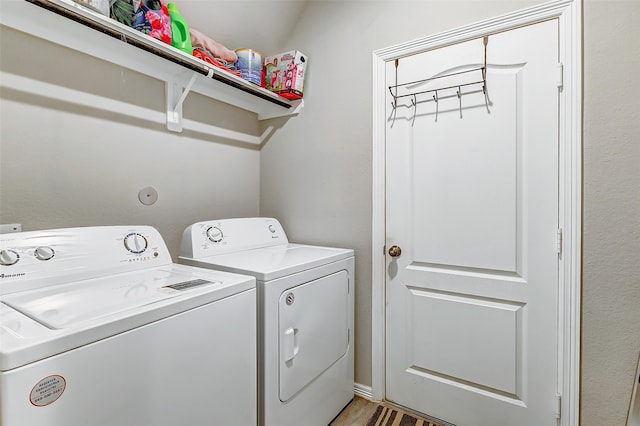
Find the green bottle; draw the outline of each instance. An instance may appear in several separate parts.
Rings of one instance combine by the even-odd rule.
[[[172,26],[172,46],[185,52],[192,56],[193,50],[188,24],[184,17],[180,14],[177,5],[169,2],[167,6]]]

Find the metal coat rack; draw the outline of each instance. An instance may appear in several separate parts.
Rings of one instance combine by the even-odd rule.
[[[388,87],[390,93],[393,99],[391,103],[394,113],[393,119],[395,122],[395,113],[398,106],[398,99],[411,97],[411,104],[414,109],[414,114],[412,124],[415,119],[417,107],[417,96],[432,92],[432,98],[436,105],[436,122],[438,115],[440,95],[439,93],[447,90],[456,89],[456,93],[459,103],[460,118],[462,118],[462,96],[465,94],[461,91],[463,87],[477,85],[481,84],[483,93],[485,98],[485,104],[488,113],[490,113],[486,79],[487,75],[487,52],[488,36],[483,37],[484,51],[484,63],[482,67],[475,68],[468,70],[451,73],[429,78],[399,84],[397,83],[399,59],[395,59],[395,74],[396,84]],[[473,73],[481,72],[481,76],[478,80],[470,82],[445,86],[432,89],[424,90],[398,95],[398,89],[407,86],[434,81],[445,78]]]

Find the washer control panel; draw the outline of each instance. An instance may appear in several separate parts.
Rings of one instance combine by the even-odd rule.
[[[260,248],[283,244],[287,244],[288,240],[283,228],[277,219],[271,218],[236,218],[230,219],[214,220],[192,224],[184,231],[182,240],[180,257],[197,259],[206,256],[233,252],[255,248]]]
[[[0,294],[7,294],[17,291],[22,291],[77,279],[85,279],[115,273],[125,272],[173,263],[162,237],[157,230],[148,226],[105,226],[59,229],[23,232],[0,235]]]

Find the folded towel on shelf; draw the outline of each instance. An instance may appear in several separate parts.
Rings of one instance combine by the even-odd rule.
[[[237,56],[235,52],[231,50],[195,29],[194,28],[190,28],[191,41],[193,46],[200,46],[205,49],[215,58],[219,58],[227,62],[237,62]]]
[[[223,70],[240,77],[242,76],[241,71],[235,69],[235,65],[232,63],[228,63],[220,58],[216,58],[206,49],[201,46],[193,46],[193,56],[194,56],[202,60]]]

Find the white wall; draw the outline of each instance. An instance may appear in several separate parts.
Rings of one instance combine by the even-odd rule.
[[[259,214],[259,148],[190,131],[179,134],[166,131],[162,122],[154,122],[140,117],[139,111],[150,117],[164,115],[164,83],[2,26],[1,42],[0,153],[0,223],[22,223],[24,230],[79,226],[120,224],[149,224],[159,229],[176,260],[182,231],[191,223],[218,217],[253,216]],[[257,136],[258,125],[254,114],[232,108],[191,93],[184,103],[184,113],[186,118]],[[90,95],[100,97],[104,102],[123,101],[123,108],[119,114],[79,105],[77,100]],[[138,201],[138,190],[151,185],[160,195],[156,204],[147,207]],[[54,90],[41,93],[29,93],[36,83],[49,83]],[[14,84],[15,76],[30,79],[34,82]],[[62,99],[51,99],[52,93],[62,90]]]
[[[364,385],[371,385],[371,115],[371,54],[373,50],[442,31],[542,2],[475,1],[374,1],[310,2],[284,48],[298,48],[310,57],[310,71],[306,85],[305,108],[300,116],[290,121],[261,151],[261,213],[281,218],[293,240],[356,248],[356,381]],[[639,135],[638,98],[640,1],[584,0],[584,189],[582,421],[582,425],[625,425],[640,345],[640,256]]]
[[[624,425],[629,407],[632,388],[637,379],[635,375],[640,348],[640,117],[638,111],[640,63],[640,1],[600,1],[586,0],[584,7],[584,195],[583,254],[582,426],[609,425]]]

